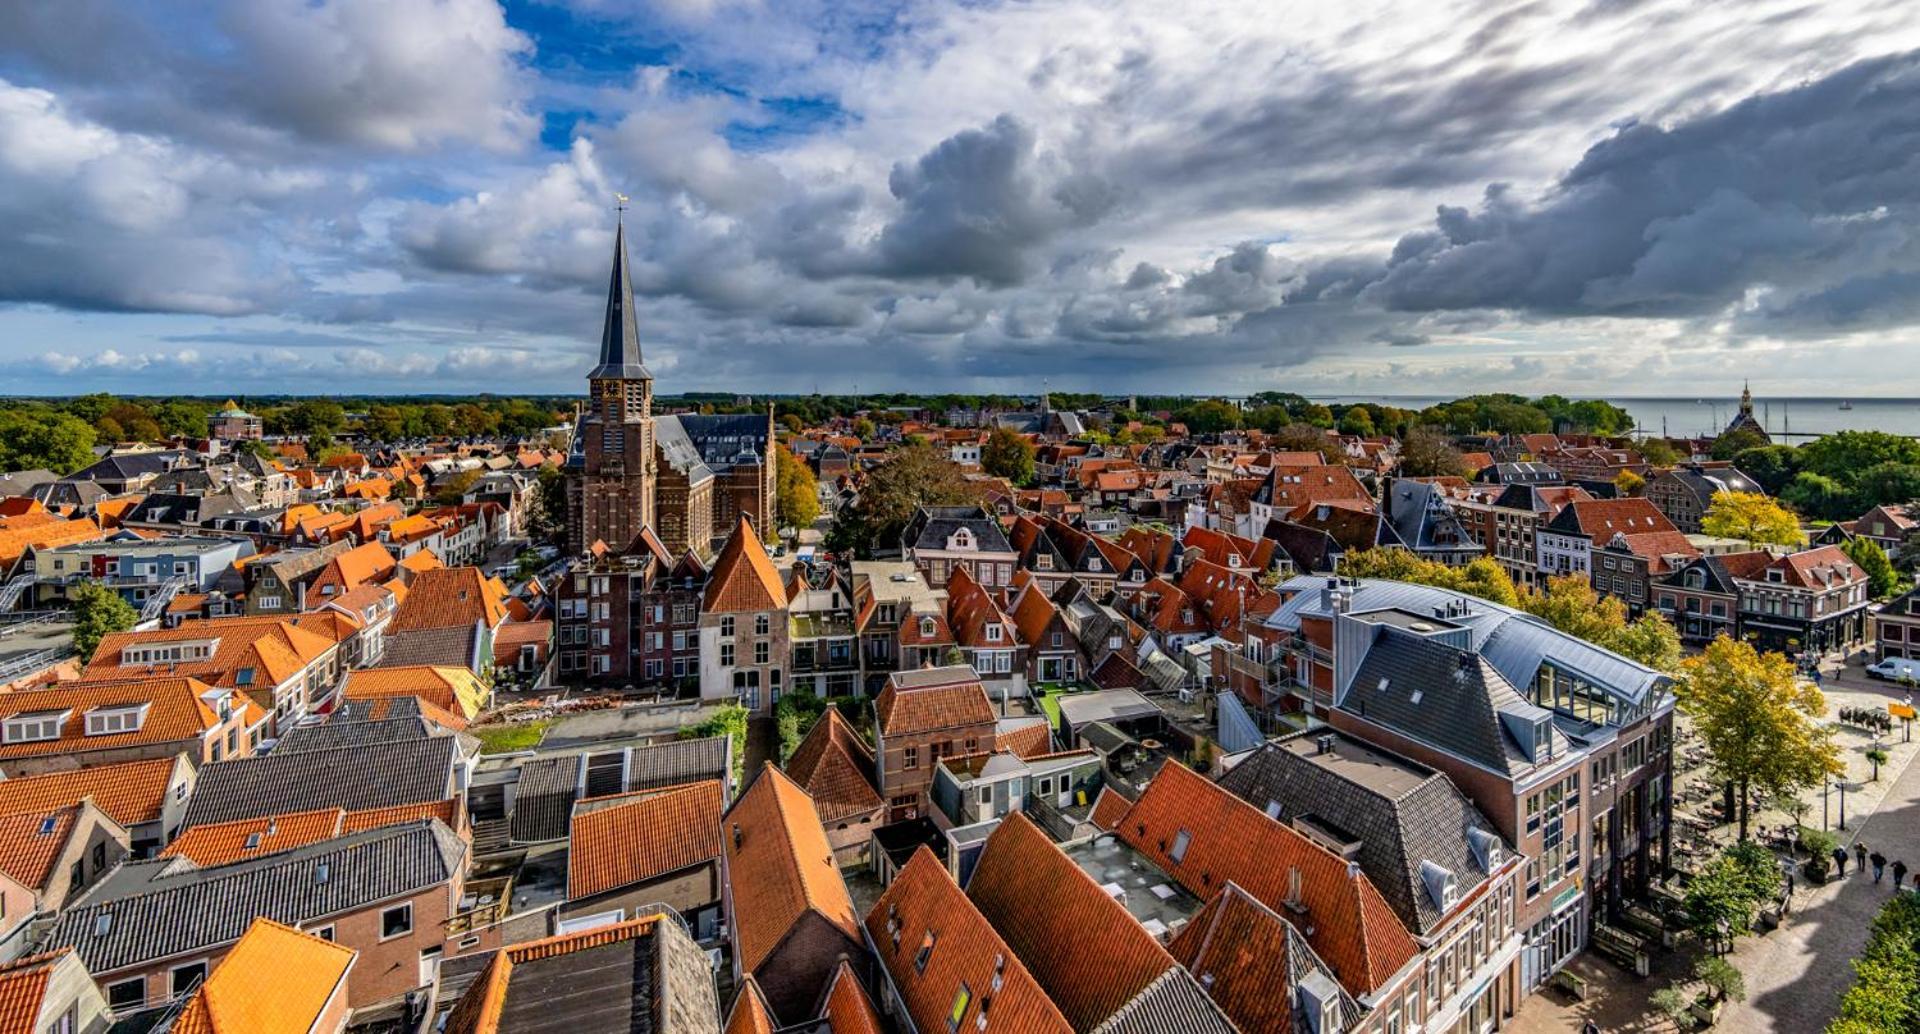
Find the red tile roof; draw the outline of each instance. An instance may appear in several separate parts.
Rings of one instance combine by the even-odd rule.
[[[774,1018],[756,979],[750,973],[745,978],[736,996],[722,1034],[776,1034],[779,1025]]]
[[[570,901],[586,898],[719,859],[722,849],[720,818],[726,803],[722,784],[714,779],[655,791],[643,792],[619,803],[583,802],[574,810],[569,837],[567,895]]]
[[[928,849],[921,846],[866,916],[866,929],[915,1027],[922,1031],[972,1030],[985,1001],[991,999],[991,1030],[1029,1034],[1070,1034],[1074,1029],[1042,989],[1031,972],[992,925],[968,899]],[[959,1011],[958,1026],[950,1025],[963,984],[970,996]]]
[[[848,962],[843,959],[834,973],[822,1012],[832,1034],[883,1034],[884,1028],[874,1004]]]
[[[1005,818],[989,837],[968,884],[965,894],[1004,940],[1071,1025],[1078,1031],[1090,1030],[1109,1017],[1173,965],[1175,961],[1124,907],[1107,894],[1024,815],[1016,811]]]
[[[994,709],[978,677],[969,667],[956,666],[935,670],[948,676],[932,682],[913,682],[902,680],[902,673],[895,673],[874,702],[880,734],[884,736],[907,735],[983,724],[992,725],[996,719]],[[909,674],[931,679],[931,673],[922,671]]]
[[[1181,764],[1164,765],[1115,831],[1120,837],[1198,896],[1209,897],[1228,881],[1236,882],[1272,909],[1285,913],[1295,895],[1292,874],[1298,872],[1298,902],[1311,918],[1307,940],[1356,998],[1378,989],[1419,952],[1411,936],[1379,892],[1356,867]],[[1179,861],[1171,856],[1183,833],[1187,841]]]
[[[737,950],[746,971],[756,970],[789,931],[807,912],[815,913],[854,942],[859,942],[857,917],[816,808],[807,793],[769,762],[724,818],[723,826]]]
[[[128,681],[64,683],[57,687],[0,694],[0,720],[22,714],[66,712],[59,739],[13,743],[0,746],[0,757],[14,758],[193,740],[197,741],[206,731],[220,726],[224,720],[202,697],[215,689],[197,679],[185,677],[167,677]],[[89,736],[86,732],[86,712],[103,707],[130,706],[148,704],[145,719],[137,730]],[[232,706],[237,709],[248,708],[246,697],[236,695]]]
[[[875,786],[875,764],[871,749],[834,706],[829,705],[787,761],[785,770],[794,781],[811,796],[823,823],[832,823],[881,811],[885,805]]]
[[[76,805],[49,812],[32,811],[0,816],[0,871],[23,886],[37,890],[45,886],[54,863],[73,833],[82,809]]]
[[[483,621],[489,629],[497,627],[505,618],[505,611],[500,595],[478,567],[454,567],[420,571],[411,578],[406,599],[397,609],[390,623],[389,634],[415,630],[470,626]]]
[[[0,965],[0,1034],[35,1034],[45,1000],[47,988],[56,967],[73,949],[63,948],[50,953],[25,957]]]
[[[1051,732],[1045,721],[1037,721],[1015,727],[1009,731],[996,731],[994,746],[995,751],[1008,751],[1023,759],[1031,759],[1048,753],[1052,749]]]
[[[254,1034],[258,1032],[302,1032],[312,1030],[332,1001],[344,994],[348,973],[359,954],[353,949],[260,917],[232,947],[185,1006],[170,1034]]]
[[[1170,952],[1207,990],[1210,998],[1243,1031],[1284,1031],[1294,1029],[1294,1003],[1291,995],[1275,994],[1273,988],[1293,988],[1301,975],[1293,972],[1288,921],[1253,897],[1236,884],[1228,883],[1186,924],[1167,947]]]
[[[715,560],[705,591],[703,611],[716,613],[768,611],[784,609],[788,603],[785,587],[747,517],[743,517]]]
[[[1098,828],[1109,832],[1116,829],[1134,803],[1109,785],[1103,785],[1090,814],[1089,821]]]
[[[96,766],[83,769],[26,776],[0,781],[0,814],[37,810],[48,811],[73,805],[90,796],[101,810],[125,827],[160,820],[179,756],[169,757]]]

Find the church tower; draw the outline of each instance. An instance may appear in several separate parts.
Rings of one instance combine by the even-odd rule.
[[[568,465],[569,522],[567,544],[576,554],[597,541],[622,551],[644,529],[654,525],[656,473],[651,375],[644,365],[637,330],[622,223],[617,230],[598,365],[589,373],[589,404],[577,423]]]

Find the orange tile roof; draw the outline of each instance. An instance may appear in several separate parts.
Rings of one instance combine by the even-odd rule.
[[[860,938],[856,914],[812,799],[788,777],[768,762],[748,790],[735,803],[724,821],[736,945],[745,970],[756,970],[800,918],[810,910],[858,944]]]
[[[456,798],[437,801],[420,802],[346,812],[341,825],[342,835],[393,825],[398,825],[425,819],[437,819],[452,829],[458,830],[460,802]]]
[[[74,831],[81,809],[77,804],[51,812],[31,811],[0,816],[0,872],[27,888],[38,890],[45,886],[57,857]]]
[[[823,1016],[827,1021],[832,1034],[882,1034],[884,1028],[874,1005],[848,961],[843,959],[835,970],[823,1008]]]
[[[478,567],[456,567],[420,571],[411,579],[407,599],[397,609],[390,623],[389,634],[415,630],[470,626],[482,621],[489,630],[497,627],[506,617],[501,597]]]
[[[775,1020],[756,979],[750,973],[745,978],[737,994],[722,1034],[776,1034],[779,1025]]]
[[[992,725],[996,719],[995,712],[977,675],[967,668],[954,668],[952,678],[935,684],[900,686],[896,677],[890,679],[874,704],[880,733],[887,736],[928,732],[981,724]]]
[[[0,813],[40,810],[46,811],[69,806],[88,796],[104,812],[125,827],[160,820],[179,756],[95,766],[71,771],[45,773],[0,781]]]
[[[386,578],[395,570],[396,562],[385,545],[377,541],[367,541],[330,560],[327,565],[332,570],[324,572],[317,580],[329,579],[340,585],[342,592],[350,591],[364,584]]]
[[[875,764],[871,751],[864,741],[833,705],[829,705],[824,714],[808,732],[786,763],[786,773],[812,797],[823,823],[832,823],[862,815],[870,815],[884,808],[884,802],[875,787]]]
[[[1106,893],[1021,812],[1008,815],[987,840],[966,889],[967,896],[1010,947],[1050,999],[1076,1030],[1090,1030],[1112,1015],[1176,962],[1124,907]]]
[[[25,957],[0,965],[0,1034],[36,1034],[47,988],[56,967],[74,949],[62,948],[50,953]]]
[[[1196,895],[1206,896],[1231,879],[1270,907],[1280,910],[1291,895],[1290,873],[1299,872],[1300,900],[1313,920],[1306,939],[1356,998],[1377,990],[1419,952],[1411,936],[1379,892],[1356,867],[1181,764],[1164,765],[1115,831],[1122,839]],[[1189,843],[1178,862],[1169,853],[1184,831]]]
[[[788,603],[785,587],[750,522],[743,516],[716,559],[706,586],[703,607],[705,612],[753,612],[784,609]]]
[[[1058,615],[1057,608],[1045,592],[1041,591],[1037,583],[1029,583],[1021,592],[1015,602],[1011,616],[1019,632],[1021,642],[1030,647],[1038,648],[1044,645],[1041,640]]]
[[[567,899],[587,898],[718,859],[722,853],[721,816],[726,804],[724,789],[719,780],[709,780],[633,795],[633,800],[574,810],[569,837]]]
[[[995,750],[1009,751],[1022,759],[1031,759],[1048,753],[1052,746],[1050,729],[1045,722],[1035,722],[1004,732],[996,731]]]
[[[429,548],[423,548],[403,558],[399,562],[400,567],[414,574],[419,574],[443,569],[444,565],[440,561],[438,556]]]
[[[13,758],[109,749],[151,743],[196,740],[206,731],[222,724],[221,716],[201,697],[214,688],[191,677],[166,677],[141,680],[100,683],[66,683],[54,688],[0,694],[0,720],[24,713],[69,711],[58,739],[0,745],[0,757]],[[85,714],[96,707],[149,703],[143,726],[133,731],[91,736],[85,734]],[[247,707],[244,697],[233,701],[236,708]]]
[[[1102,830],[1109,832],[1116,829],[1134,803],[1108,785],[1103,786],[1095,801],[1089,817],[1089,822]]]
[[[153,674],[191,675],[211,685],[271,693],[272,688],[289,680],[337,646],[337,641],[298,625],[295,619],[272,616],[235,616],[184,620],[173,628],[111,633],[102,639],[82,674],[88,680],[137,678]],[[124,652],[130,648],[217,638],[218,644],[211,657],[163,664],[123,662]]]
[[[186,857],[202,867],[218,866],[288,850],[340,835],[344,811],[337,807],[194,826],[182,832],[163,852],[163,857]]]
[[[260,1034],[266,1032],[310,1032],[331,1001],[344,994],[348,974],[358,955],[355,949],[258,917],[188,1001],[170,1034]]]
[[[1181,929],[1168,946],[1169,952],[1206,988],[1210,998],[1243,1031],[1293,1030],[1295,1025],[1293,996],[1273,993],[1275,988],[1291,988],[1304,974],[1294,973],[1292,943],[1298,935],[1282,916],[1233,883],[1228,883]]]
[[[467,669],[448,666],[420,665],[403,666],[357,669],[349,672],[343,691],[348,699],[399,696],[412,696],[469,722],[483,708],[489,690]]]
[[[98,540],[102,535],[101,528],[90,519],[62,521],[17,523],[17,518],[0,527],[0,573],[5,573],[28,549],[54,547]]]
[[[968,899],[926,846],[920,847],[866,916],[865,926],[914,1026],[922,1031],[972,1030],[985,1002],[991,1001],[991,1029],[1026,1034],[1069,1034],[1075,1029],[1047,996],[1024,962]],[[955,1028],[948,1023],[962,983],[972,992]]]

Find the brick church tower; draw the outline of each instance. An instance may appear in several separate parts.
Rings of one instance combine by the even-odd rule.
[[[637,331],[622,224],[617,231],[599,363],[589,374],[589,404],[577,422],[567,466],[568,515],[567,544],[572,553],[582,552],[596,540],[623,551],[643,529],[654,525],[656,498],[655,424],[652,414],[652,377],[644,365]]]

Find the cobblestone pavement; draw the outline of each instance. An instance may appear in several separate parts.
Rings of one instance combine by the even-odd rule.
[[[1785,925],[1767,934],[1743,938],[1729,957],[1746,978],[1747,999],[1727,1006],[1716,1028],[1747,1034],[1810,1034],[1826,1027],[1852,977],[1851,962],[1864,946],[1868,923],[1890,893],[1889,885],[1855,872],[1850,862],[1847,876],[1818,888],[1802,887]],[[1508,1029],[1522,1033],[1576,1031],[1590,1018],[1606,1032],[1665,1031],[1673,1027],[1650,1008],[1647,995],[1673,980],[1686,978],[1695,952],[1685,947],[1658,957],[1652,977],[1642,980],[1590,952],[1573,962],[1572,969],[1591,982],[1587,1001],[1575,1001],[1559,990],[1547,990],[1528,999]],[[1845,843],[1857,839],[1920,870],[1920,765],[1911,765],[1920,743],[1905,743],[1898,725],[1886,746],[1891,757],[1876,783],[1864,755],[1871,738],[1853,729],[1840,732],[1848,763],[1848,830],[1835,832]],[[1831,664],[1822,675],[1831,713],[1841,706],[1876,706],[1906,698],[1904,689],[1864,678],[1857,663],[1842,670]],[[1813,793],[1806,822],[1817,827],[1821,821],[1819,794]],[[1771,809],[1755,818],[1760,825],[1785,822],[1785,814]],[[1838,824],[1837,797],[1830,817]]]

